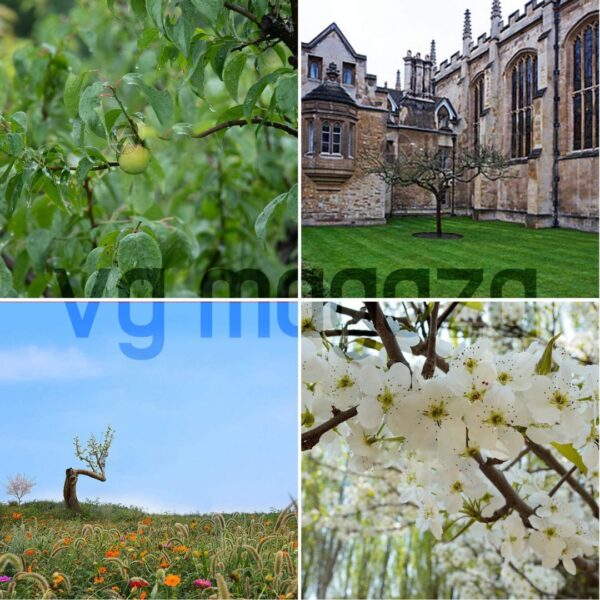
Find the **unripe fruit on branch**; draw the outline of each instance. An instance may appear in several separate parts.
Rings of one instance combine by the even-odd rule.
[[[145,171],[148,165],[150,158],[150,151],[140,144],[126,144],[122,149],[118,159],[119,165],[124,172],[131,174],[139,174]]]
[[[146,124],[142,122],[137,124],[137,131],[139,136],[141,140],[144,140],[156,138],[158,134],[155,128]]]

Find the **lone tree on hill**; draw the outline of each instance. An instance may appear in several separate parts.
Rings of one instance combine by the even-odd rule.
[[[35,485],[35,481],[22,474],[16,474],[8,479],[6,486],[6,494],[15,498],[18,505],[20,505],[23,497],[31,492],[32,487]]]
[[[114,436],[114,430],[108,425],[102,441],[98,441],[92,433],[88,439],[86,448],[82,449],[77,435],[74,439],[75,451],[76,457],[84,463],[88,465],[89,469],[75,469],[71,467],[66,470],[66,475],[63,492],[65,504],[70,510],[79,511],[80,507],[76,492],[76,486],[79,475],[84,475],[103,482],[106,481],[105,468],[106,461]]]
[[[437,148],[433,150],[427,147],[416,149],[407,153],[401,153],[396,157],[385,154],[368,158],[368,172],[379,175],[388,185],[404,187],[415,185],[432,193],[436,201],[436,237],[442,238],[442,207],[448,191],[456,183],[470,183],[480,175],[491,181],[512,177],[506,172],[510,165],[509,159],[491,147],[481,145],[470,151],[459,151],[453,161],[451,152],[445,148]]]

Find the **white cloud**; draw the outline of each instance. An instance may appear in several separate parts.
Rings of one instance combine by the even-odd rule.
[[[15,382],[41,380],[71,380],[97,376],[101,373],[98,366],[76,348],[57,348],[53,347],[41,348],[34,345],[0,350],[0,382]]]

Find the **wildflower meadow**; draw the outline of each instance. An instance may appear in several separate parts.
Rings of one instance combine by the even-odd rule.
[[[24,504],[0,504],[0,598],[183,598],[295,598],[297,587],[297,520],[295,506],[291,505],[279,513],[187,515],[149,515],[139,510],[115,505],[82,503],[81,513],[75,515],[55,502],[33,502]]]

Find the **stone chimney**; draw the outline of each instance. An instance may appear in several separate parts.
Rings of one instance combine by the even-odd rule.
[[[500,31],[502,27],[502,17],[501,4],[500,0],[493,0],[492,4],[491,21],[491,38],[496,40],[499,36]]]
[[[396,81],[395,88],[398,92],[399,91],[402,89],[401,86],[401,76],[400,71],[398,68],[396,76]]]
[[[436,43],[435,40],[432,40],[431,43],[430,55],[430,59],[434,68],[437,67],[436,47]]]
[[[471,51],[472,43],[472,35],[471,16],[470,11],[468,8],[465,12],[464,20],[463,33],[463,56],[469,56]]]
[[[410,49],[404,59],[405,69],[404,78],[405,92],[409,94],[414,94],[413,69],[412,58],[412,54]]]

